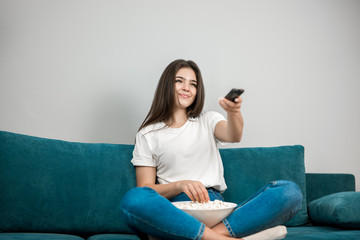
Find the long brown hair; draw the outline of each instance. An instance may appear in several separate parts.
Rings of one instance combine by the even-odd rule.
[[[139,130],[151,124],[163,121],[171,121],[174,103],[175,89],[174,89],[176,73],[182,68],[188,68],[192,69],[195,73],[197,81],[197,93],[194,101],[191,106],[188,107],[186,112],[188,117],[195,117],[199,116],[202,111],[204,104],[205,95],[203,82],[200,70],[196,63],[190,60],[187,61],[182,59],[178,59],[169,64],[166,68],[162,74],[160,78],[155,92],[153,101],[150,109],[145,119],[141,125]]]

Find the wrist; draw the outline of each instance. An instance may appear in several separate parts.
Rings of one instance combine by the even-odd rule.
[[[182,186],[181,182],[183,181],[177,181],[175,182],[174,182],[176,193],[177,194],[181,193],[182,191]]]
[[[240,109],[237,111],[228,111],[227,114],[228,118],[238,119],[242,119],[242,115]]]

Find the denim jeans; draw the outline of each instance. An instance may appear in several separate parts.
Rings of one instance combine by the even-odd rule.
[[[121,206],[125,220],[129,227],[142,239],[148,239],[148,235],[161,239],[180,239],[201,239],[205,228],[205,225],[193,217],[174,206],[170,201],[190,201],[186,194],[182,193],[169,200],[163,197],[151,188],[145,187],[141,188],[134,188],[127,192],[123,199]],[[303,197],[298,185],[290,181],[280,180],[278,181],[270,182],[246,201],[238,205],[235,209],[223,222],[232,237],[240,238],[275,226],[284,224],[292,218],[301,207]],[[210,188],[208,190],[211,201],[216,199],[224,200],[220,193],[214,189]]]

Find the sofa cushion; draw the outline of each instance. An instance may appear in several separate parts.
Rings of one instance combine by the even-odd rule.
[[[123,220],[120,204],[122,197],[128,190],[136,185],[134,170],[130,162],[132,156],[133,146],[129,145],[78,143],[47,139],[0,131],[0,210],[1,214],[0,221],[0,232],[46,232],[78,234],[88,234],[109,232],[132,233]]]
[[[316,223],[333,225],[341,227],[360,228],[360,192],[339,192],[322,197],[309,203],[309,215],[312,221]]]
[[[287,230],[288,233],[286,237],[286,240],[332,240],[330,239],[339,240],[359,240],[360,238],[360,230],[344,230],[336,227],[322,226],[304,226],[302,227],[288,227]]]
[[[287,223],[288,226],[296,226],[306,224],[308,221],[306,199],[306,191],[304,157],[304,146],[296,145],[294,146],[266,147],[250,148],[236,148],[220,149],[220,151],[224,165],[224,172],[225,178],[228,188],[223,195],[226,201],[241,203],[251,196],[267,183],[276,180],[290,180],[298,184],[304,196],[301,209],[292,220]]]
[[[139,240],[139,236],[138,238],[137,235],[123,234],[99,234],[101,235],[96,235],[92,236],[86,240]]]
[[[0,233],[0,240],[85,240],[82,238],[77,236],[64,234],[60,234],[40,233]]]

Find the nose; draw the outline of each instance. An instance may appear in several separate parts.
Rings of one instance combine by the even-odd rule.
[[[190,82],[188,81],[184,81],[183,84],[182,88],[184,89],[182,90],[189,91],[190,86]]]

